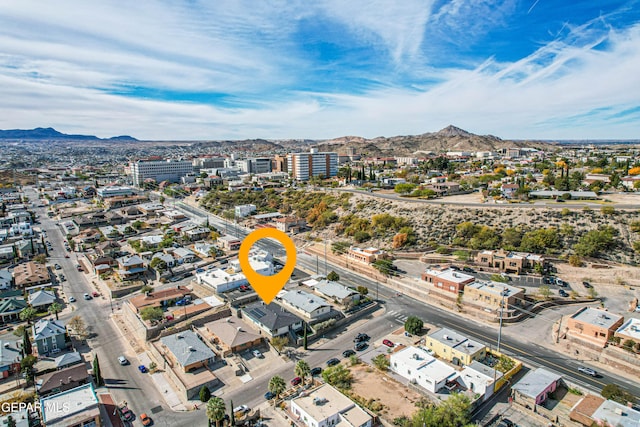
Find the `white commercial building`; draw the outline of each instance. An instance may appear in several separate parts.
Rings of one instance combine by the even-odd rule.
[[[134,191],[130,187],[124,186],[109,186],[105,187],[97,188],[96,192],[99,197],[103,199],[107,198],[116,197],[130,196],[134,194]]]
[[[231,266],[227,269],[212,269],[196,274],[196,283],[208,285],[214,289],[216,293],[221,293],[233,290],[243,285],[249,285],[245,275],[241,272],[237,261],[233,261]],[[265,276],[270,276],[276,274],[272,262],[259,256],[252,256],[250,253],[249,260],[252,269],[258,274]]]
[[[312,177],[317,177],[321,176],[325,178],[333,177],[337,175],[338,156],[336,152],[325,152],[319,153],[312,150],[310,153],[292,153],[288,155],[288,167],[293,179],[304,181],[308,180]]]
[[[243,218],[249,215],[257,210],[256,206],[252,204],[248,204],[244,205],[241,205],[235,206],[235,217],[239,218]]]
[[[401,351],[391,354],[390,359],[390,366],[393,371],[412,382],[433,393],[437,392],[446,385],[447,381],[452,381],[457,378],[458,373],[455,369],[431,356],[428,352],[420,348],[414,347],[408,347]]]
[[[323,384],[305,395],[291,400],[291,411],[299,422],[303,423],[309,427],[328,427],[332,426],[369,427],[373,426],[373,417],[340,392],[329,384]]]
[[[191,161],[185,160],[176,160],[170,159],[164,160],[160,159],[146,160],[141,159],[130,164],[134,187],[141,187],[146,179],[152,179],[159,183],[163,181],[179,182],[181,177],[193,172],[194,167]]]

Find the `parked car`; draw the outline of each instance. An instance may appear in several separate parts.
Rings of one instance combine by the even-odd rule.
[[[65,254],[65,258],[69,258],[71,257],[67,254]]]
[[[56,263],[55,265],[55,269],[58,270],[62,269],[61,268],[61,267],[60,265]]]
[[[254,349],[252,352],[253,356],[257,358],[264,358],[263,354],[257,349]]]
[[[310,370],[310,375],[313,376],[317,376],[321,374],[322,370],[323,369],[319,367],[315,367]]]
[[[98,292],[94,291],[93,293],[92,291],[92,296],[95,297],[99,297],[100,295]]]
[[[506,418],[503,418],[498,425],[498,427],[516,427],[515,423],[514,423],[510,420]]]
[[[266,400],[270,400],[274,398],[276,395],[270,391],[267,391],[269,392],[265,393],[264,397]]]
[[[300,384],[302,381],[303,380],[299,377],[296,377],[291,380],[291,384],[292,386],[296,386]]]
[[[123,420],[128,421],[133,421],[134,417],[134,415],[130,409],[126,406],[125,406],[120,409],[121,417]]]
[[[361,341],[362,342],[358,342],[355,346],[355,350],[360,351],[362,351],[368,347],[368,343]]]
[[[578,368],[579,373],[580,372],[589,375],[593,377],[597,377],[598,376],[597,371],[587,367],[582,366]]]
[[[91,300],[92,298],[92,296],[87,293],[84,293],[83,296],[84,299],[87,300]]]
[[[344,351],[343,350],[342,356],[346,358],[356,354],[357,353],[353,350],[349,349]]]
[[[635,312],[640,312],[640,305],[638,305],[635,310]]]
[[[246,285],[241,285],[239,288],[240,292],[244,292],[249,291],[249,287]]]
[[[75,296],[74,298],[73,296],[69,298],[69,302],[71,303],[76,302]]]
[[[189,301],[183,298],[175,302],[176,306],[181,306],[190,304],[189,303]]]
[[[140,416],[140,420],[144,426],[149,426],[153,424],[153,422],[151,418],[145,413],[142,413]]]
[[[582,282],[582,283],[585,288],[588,288],[586,289],[592,288],[592,286],[589,282],[585,281]]]
[[[235,407],[233,410],[234,413],[236,413],[240,412],[244,414],[250,411],[250,408],[246,405],[242,405]]]
[[[333,359],[329,359],[326,363],[328,366],[332,366],[336,365],[340,363],[339,359],[335,358],[331,358]]]
[[[118,361],[120,364],[121,365],[127,365],[129,363],[127,359],[123,356],[122,355],[118,357]]]
[[[389,347],[393,348],[395,344],[391,341],[387,339],[384,339],[382,342],[384,345]]]
[[[201,273],[205,271],[203,268],[197,268],[196,271],[196,273]]]
[[[570,295],[567,292],[562,289],[559,290],[559,295],[562,297],[567,297]]]
[[[465,272],[470,273],[475,273],[477,272],[473,269],[469,267],[465,266],[462,270]]]
[[[367,341],[371,338],[365,333],[360,333],[354,338],[354,342],[358,343],[357,342]]]
[[[139,364],[138,369],[141,373],[147,373],[148,371],[145,365],[140,365]]]
[[[545,276],[544,278],[543,276],[543,284],[552,284],[554,283],[554,279],[550,277]]]

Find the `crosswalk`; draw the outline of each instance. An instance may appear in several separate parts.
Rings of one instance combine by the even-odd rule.
[[[392,316],[394,319],[395,320],[400,323],[403,324],[405,323],[408,317],[408,316],[400,312],[394,311],[396,310],[392,310],[388,312],[388,315]]]

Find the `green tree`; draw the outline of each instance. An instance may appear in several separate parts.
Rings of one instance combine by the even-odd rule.
[[[602,206],[601,208],[601,212],[603,215],[610,216],[615,214],[615,208],[612,206]]]
[[[46,262],[46,255],[44,254],[38,254],[40,255],[36,255],[33,259],[34,262],[41,264],[45,264]]]
[[[168,267],[166,262],[162,259],[158,257],[154,257],[151,261],[149,265],[152,268],[161,272],[166,270]]]
[[[271,340],[271,345],[280,353],[283,349],[289,342],[288,338],[285,336],[279,336],[277,337],[273,337]]]
[[[577,255],[585,257],[591,257],[596,256],[605,251],[613,248],[616,244],[615,238],[618,234],[617,230],[611,226],[603,226],[596,230],[592,230],[582,235],[573,248]]]
[[[55,315],[56,319],[57,321],[58,319],[58,314],[62,309],[62,308],[61,304],[57,302],[53,302],[49,307],[48,309],[48,313],[53,314]]]
[[[551,297],[552,293],[548,285],[543,285],[538,288],[538,293],[542,298],[546,299],[548,299]]]
[[[32,320],[36,317],[37,313],[35,309],[31,307],[26,307],[19,313],[19,317],[21,321],[26,321],[28,325],[30,325]]]
[[[206,413],[208,420],[215,422],[216,426],[219,426],[220,421],[224,420],[226,409],[224,400],[218,397],[214,397],[207,401],[206,409]]]
[[[13,419],[12,415],[8,415],[7,418],[7,427],[16,427],[16,421]]]
[[[340,280],[340,276],[334,271],[332,271],[327,275],[326,279],[329,281],[336,281],[336,282]]]
[[[503,355],[501,355],[499,359],[497,364],[495,365],[495,369],[503,373],[505,373],[509,371],[515,367],[515,361],[507,356]]]
[[[419,409],[413,416],[410,425],[412,427],[457,427],[470,426],[471,414],[471,403],[468,397],[459,393],[453,393],[449,398],[439,403],[438,407],[432,404],[426,405]]]
[[[570,255],[568,261],[570,265],[575,267],[579,267],[583,266],[583,263],[581,258],[577,255]]]
[[[133,222],[131,226],[136,230],[140,230],[143,226],[145,224],[141,221],[137,220]]]
[[[394,191],[399,194],[408,194],[412,192],[415,188],[416,187],[414,184],[408,183],[399,183],[401,184],[396,184],[394,188]]]
[[[379,354],[373,358],[372,361],[375,367],[380,370],[382,371],[386,371],[389,369],[390,363],[389,359],[383,354]]]
[[[211,393],[209,389],[206,385],[203,385],[200,390],[199,393],[199,398],[201,402],[208,402],[211,397]]]
[[[27,328],[23,328],[23,346],[24,356],[27,356],[32,354],[32,347],[29,334],[29,329]]]
[[[416,316],[409,316],[405,322],[404,327],[407,332],[414,335],[420,334],[422,330],[424,325],[423,321]]]
[[[32,384],[35,376],[35,373],[33,367],[37,361],[36,357],[32,355],[28,355],[23,358],[20,362],[21,373],[23,374],[27,384]]]
[[[93,361],[93,375],[95,380],[96,386],[100,387],[105,385],[104,380],[101,375],[101,372],[99,364],[98,355],[96,354]]]
[[[533,253],[547,253],[549,248],[558,248],[560,244],[557,231],[555,227],[549,227],[549,228],[534,230],[525,233],[521,241],[520,250]]]
[[[367,287],[360,285],[358,286],[357,286],[356,290],[359,294],[363,296],[367,295],[369,291]]]
[[[612,400],[621,404],[625,405],[629,402],[635,402],[635,397],[618,385],[616,384],[608,384],[603,387],[601,394],[605,399]]]
[[[388,259],[378,259],[372,263],[372,266],[386,276],[390,276],[392,275],[394,270],[394,266],[392,261]]]
[[[508,281],[508,277],[503,276],[499,274],[493,274],[490,276],[490,280],[496,282],[507,283]]]
[[[351,388],[351,383],[353,379],[350,371],[342,365],[338,363],[338,365],[333,366],[326,369],[322,372],[322,376],[325,382],[338,388],[345,390]]]
[[[143,320],[148,321],[158,321],[162,319],[164,314],[162,308],[158,307],[144,307],[140,312],[140,316]]]
[[[286,389],[286,384],[283,378],[277,375],[272,377],[269,381],[268,386],[268,390],[272,393],[278,398]]]
[[[304,385],[305,378],[310,375],[310,368],[308,364],[305,360],[300,360],[296,363],[294,371],[295,375],[301,378]]]

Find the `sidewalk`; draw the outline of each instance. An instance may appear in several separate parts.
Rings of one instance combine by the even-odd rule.
[[[150,375],[156,386],[157,390],[161,391],[164,399],[168,406],[174,411],[186,411],[187,409],[175,392],[172,386],[161,372],[156,372]],[[145,365],[148,369],[152,361],[148,354],[145,352],[136,355],[141,365]]]

